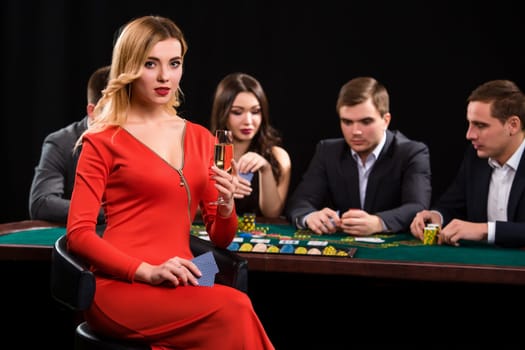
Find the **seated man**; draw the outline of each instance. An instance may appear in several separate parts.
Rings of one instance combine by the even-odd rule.
[[[466,115],[468,123],[466,137],[471,143],[465,151],[464,158],[454,181],[442,195],[432,209],[419,212],[414,218],[411,225],[411,233],[423,241],[425,224],[435,223],[442,227],[438,236],[438,243],[442,244],[459,245],[460,240],[482,241],[502,246],[513,247],[525,247],[525,171],[524,167],[525,129],[525,96],[515,83],[507,80],[493,80],[479,86],[469,95]]]
[[[315,154],[306,172],[290,199],[287,209],[288,219],[299,228],[308,228],[319,234],[333,233],[339,231],[358,236],[366,236],[379,232],[391,232],[408,231],[411,220],[418,211],[429,208],[431,196],[431,171],[428,147],[423,143],[411,140],[398,131],[387,130],[392,116],[389,112],[389,96],[385,87],[374,79],[369,77],[360,77],[351,80],[343,86],[339,94],[336,109],[339,117],[343,138],[322,140],[318,143]]]
[[[44,140],[40,160],[35,172],[31,186],[29,200],[29,210],[30,218],[34,220],[42,220],[66,224],[77,164],[80,149],[74,150],[74,145],[82,133],[86,130],[96,104],[102,95],[102,90],[106,87],[109,75],[110,66],[104,66],[93,72],[88,81],[87,88],[87,114],[84,118],[50,134]],[[105,223],[102,208],[98,218],[98,224]]]

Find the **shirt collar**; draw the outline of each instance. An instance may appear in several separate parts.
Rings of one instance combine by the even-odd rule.
[[[518,168],[521,158],[525,148],[525,139],[524,139],[518,148],[514,153],[503,166],[506,165],[515,170]],[[492,168],[501,167],[496,160],[493,159],[489,157],[488,162],[489,164]]]
[[[374,159],[377,159],[384,146],[386,142],[386,129],[383,134],[383,136],[380,142],[379,143],[372,152],[371,154],[374,156]],[[352,149],[351,148],[351,153],[354,159],[358,160],[360,158],[359,157],[356,152]]]

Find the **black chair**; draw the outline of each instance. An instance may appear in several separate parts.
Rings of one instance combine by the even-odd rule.
[[[95,279],[94,275],[80,258],[66,250],[66,236],[64,235],[55,242],[52,253],[51,274],[51,296],[62,305],[75,312],[83,311],[89,308],[93,299],[95,291]],[[216,247],[210,242],[191,235],[190,244],[193,254],[197,256],[208,251],[212,251],[219,268],[215,281],[218,283],[231,286],[247,293],[248,275],[247,261],[229,250]],[[110,338],[95,333],[85,321],[81,320],[76,328],[74,338],[74,350],[150,350],[150,345]]]

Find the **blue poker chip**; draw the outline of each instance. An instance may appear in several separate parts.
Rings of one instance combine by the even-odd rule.
[[[252,238],[252,234],[248,232],[240,232],[236,235],[239,237],[246,238]]]
[[[295,249],[293,245],[289,244],[285,244],[281,246],[280,253],[287,254],[293,254]]]
[[[232,242],[227,248],[228,250],[233,251],[238,251],[239,249],[239,243],[235,242]]]

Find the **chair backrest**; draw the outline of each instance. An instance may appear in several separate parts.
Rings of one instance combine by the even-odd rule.
[[[55,243],[52,251],[51,274],[50,287],[53,298],[60,303],[75,311],[82,311],[89,308],[93,299],[96,287],[94,275],[80,258],[67,251],[66,240],[66,236],[62,235]]]

